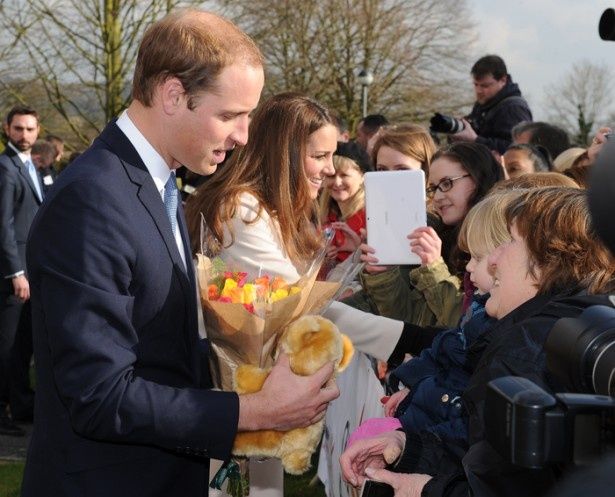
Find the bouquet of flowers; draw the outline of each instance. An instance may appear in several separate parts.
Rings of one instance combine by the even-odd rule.
[[[277,355],[276,347],[279,337],[287,325],[303,314],[323,312],[341,287],[341,281],[315,281],[321,261],[315,261],[311,268],[299,281],[291,282],[266,274],[252,275],[217,258],[211,258],[199,253],[197,267],[201,300],[208,337],[213,351],[212,368],[215,386],[224,390],[232,390],[233,371],[241,364],[250,364],[263,368],[272,366]]]

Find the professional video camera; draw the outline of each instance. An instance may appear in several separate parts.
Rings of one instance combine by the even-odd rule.
[[[487,440],[505,459],[514,464],[529,468],[540,468],[549,463],[572,463],[576,465],[589,464],[609,449],[615,448],[615,435],[613,431],[615,419],[615,399],[609,395],[615,395],[615,309],[604,306],[593,306],[588,308],[577,318],[562,318],[555,324],[548,337],[545,345],[548,370],[572,392],[587,392],[583,393],[560,393],[552,395],[525,378],[510,376],[490,381],[486,400]]]
[[[540,468],[552,463],[568,463],[583,465],[590,463],[606,450],[615,448],[615,309],[605,306],[588,307],[578,318],[561,318],[552,328],[545,344],[548,371],[570,392],[552,395],[525,378],[503,377],[490,382],[486,400],[487,440],[508,462],[529,468]],[[615,254],[615,226],[612,221],[615,193],[615,140],[609,140],[602,150],[593,170],[590,182],[589,203],[593,223],[599,235],[611,251]],[[607,9],[601,16],[599,27],[600,38],[615,42],[615,9]],[[615,294],[611,299],[615,304]]]

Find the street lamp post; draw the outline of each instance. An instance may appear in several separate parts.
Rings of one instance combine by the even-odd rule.
[[[368,70],[362,69],[358,75],[358,80],[362,87],[362,115],[364,118],[367,114],[368,92],[368,86],[372,84],[374,78],[372,73]]]

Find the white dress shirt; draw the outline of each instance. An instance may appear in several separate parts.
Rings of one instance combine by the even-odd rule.
[[[116,122],[117,125],[134,147],[151,175],[158,191],[161,197],[161,200],[164,204],[164,193],[165,185],[169,178],[172,169],[143,135],[129,117],[125,110],[119,117]],[[179,253],[184,264],[184,268],[186,268],[186,260],[184,246],[178,223],[177,229],[175,232],[175,239]]]

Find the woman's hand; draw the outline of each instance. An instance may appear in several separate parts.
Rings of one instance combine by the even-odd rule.
[[[602,148],[606,142],[607,138],[605,135],[612,133],[611,128],[607,127],[601,127],[596,134],[587,150],[587,154],[589,158],[591,164],[593,164]]]
[[[394,497],[421,497],[422,491],[425,485],[432,477],[425,474],[418,474],[396,473],[384,469],[366,468],[365,474],[372,480],[388,484],[394,488]]]
[[[360,246],[361,242],[361,237],[353,230],[350,227],[347,223],[343,222],[331,222],[331,227],[344,233],[345,237],[344,243],[340,246],[338,248],[339,251],[344,251],[353,252]]]
[[[338,254],[339,250],[340,249],[336,246],[332,244],[330,244],[326,249],[325,258],[329,260],[332,260],[336,258]]]
[[[398,406],[409,393],[409,388],[405,388],[390,396],[386,403],[384,405],[384,410],[385,416],[390,417],[394,417]]]
[[[360,260],[365,263],[364,271],[370,274],[376,274],[384,272],[390,269],[390,266],[377,265],[379,259],[375,255],[375,250],[370,246],[365,243],[360,245],[361,255]]]
[[[362,484],[366,476],[366,468],[384,468],[387,464],[391,464],[397,460],[402,453],[405,445],[406,437],[404,431],[388,431],[371,438],[359,439],[346,448],[340,457],[340,465],[344,479],[352,485],[358,487]]]
[[[441,257],[441,253],[442,241],[433,228],[429,227],[419,227],[406,237],[410,240],[410,250],[420,257],[421,261],[421,265],[425,266],[433,263]]]

